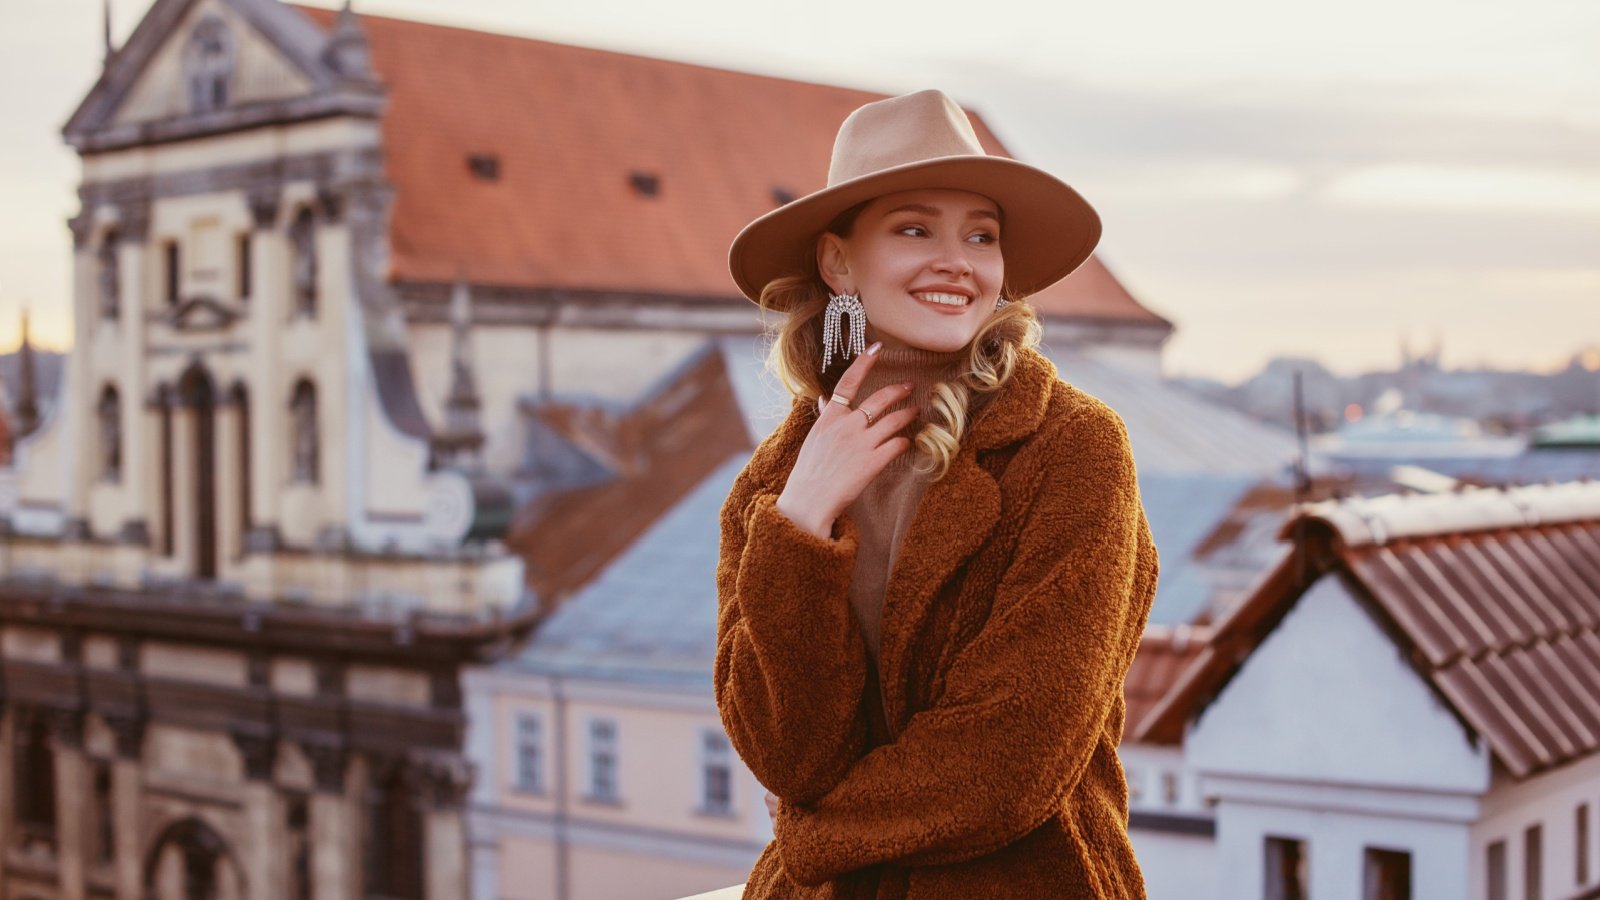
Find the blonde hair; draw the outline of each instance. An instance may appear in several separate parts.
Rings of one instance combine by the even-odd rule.
[[[1021,349],[1037,347],[1043,331],[1030,304],[1012,301],[989,316],[967,347],[967,365],[955,380],[935,384],[931,392],[931,419],[915,434],[913,470],[938,480],[945,476],[967,431],[973,395],[995,393],[1011,379]],[[766,363],[793,396],[815,405],[819,397],[831,393],[846,366],[833,366],[829,372],[820,371],[822,355],[822,314],[828,302],[828,290],[811,256],[803,273],[776,278],[763,288],[760,299],[763,308],[788,308],[788,315],[767,330],[771,343]],[[838,220],[828,231],[838,233]]]

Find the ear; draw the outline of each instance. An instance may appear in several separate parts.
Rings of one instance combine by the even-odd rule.
[[[836,294],[854,293],[851,282],[845,244],[844,240],[837,235],[826,231],[820,236],[817,247],[817,262],[820,275],[831,291]]]

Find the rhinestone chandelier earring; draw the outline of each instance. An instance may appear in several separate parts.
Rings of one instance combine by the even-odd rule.
[[[830,294],[828,303],[824,311],[824,327],[823,332],[824,354],[822,369],[826,371],[835,352],[839,353],[841,361],[864,352],[866,319],[865,311],[858,294]],[[849,332],[846,336],[841,329],[841,319],[847,314],[849,318]]]
[[[1006,307],[1011,302],[1002,296],[997,299],[995,310],[998,311]]]

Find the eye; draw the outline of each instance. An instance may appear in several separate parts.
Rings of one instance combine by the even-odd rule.
[[[969,241],[985,245],[997,243],[999,239],[998,235],[991,233],[993,232],[983,231],[975,233],[968,238]]]
[[[913,224],[902,226],[896,229],[896,233],[916,237],[927,236],[928,232],[923,226]]]

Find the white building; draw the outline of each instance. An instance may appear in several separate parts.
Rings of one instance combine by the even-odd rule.
[[[1600,893],[1600,509],[1600,484],[1584,483],[1324,502],[1308,506],[1282,529],[1296,549],[1228,616],[1162,699],[1137,723],[1130,720],[1129,738],[1143,745],[1181,742],[1183,776],[1193,780],[1215,819],[1213,883],[1154,891],[1165,876],[1194,862],[1157,847],[1140,853],[1156,898],[1240,898],[1557,900]]]

